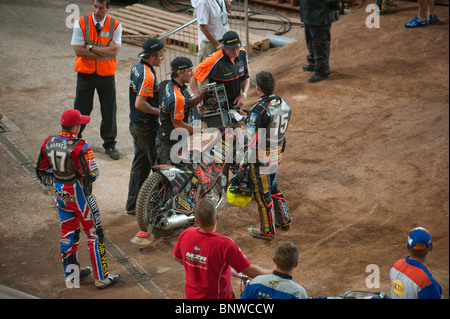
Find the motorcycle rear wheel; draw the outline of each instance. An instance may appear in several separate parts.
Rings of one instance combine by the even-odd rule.
[[[136,203],[136,219],[140,230],[151,233],[156,237],[163,237],[169,235],[170,231],[162,229],[158,226],[159,222],[162,218],[166,217],[162,206],[170,199],[171,187],[170,183],[165,176],[158,172],[155,172],[148,177],[140,188]]]

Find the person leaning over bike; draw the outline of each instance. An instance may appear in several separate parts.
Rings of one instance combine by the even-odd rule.
[[[237,33],[233,31],[228,31],[223,36],[223,47],[207,58],[194,68],[190,84],[192,90],[195,95],[198,91],[199,86],[198,82],[204,84],[208,82],[211,83],[224,84],[230,108],[240,109],[244,104],[247,97],[247,93],[250,86],[250,74],[247,53],[242,47],[241,42]]]
[[[256,75],[256,89],[260,97],[259,101],[250,109],[247,127],[244,138],[245,151],[237,173],[236,179],[242,179],[245,175],[245,170],[249,168],[252,181],[253,193],[258,205],[258,210],[260,217],[260,228],[249,226],[248,230],[253,237],[268,240],[273,240],[275,236],[275,225],[285,231],[289,230],[291,226],[291,220],[288,214],[283,193],[277,185],[277,178],[278,164],[285,147],[285,136],[292,112],[288,103],[282,98],[274,95],[275,81],[271,73],[263,71]],[[265,148],[260,148],[259,139],[266,142]]]
[[[188,124],[189,109],[196,106],[200,102],[201,94],[191,99],[186,85],[192,76],[193,63],[189,58],[183,57],[176,57],[171,63],[171,79],[167,84],[163,96],[160,114],[160,119],[161,125],[158,131],[156,140],[157,154],[157,162],[161,165],[172,161],[175,158],[171,158],[171,150],[174,145],[180,141],[180,136],[176,139],[171,139],[171,134],[174,129],[179,129],[182,135],[183,131],[193,135],[194,127]]]

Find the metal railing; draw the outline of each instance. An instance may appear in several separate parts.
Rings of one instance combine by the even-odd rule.
[[[170,61],[179,56],[184,56],[190,58],[195,65],[199,62],[197,61],[198,47],[198,29],[197,20],[196,18],[174,29],[157,38],[164,43],[166,48],[165,59],[158,69],[156,67],[157,77],[159,82],[170,79],[171,68],[170,67]],[[239,33],[242,44],[247,48],[249,47],[248,22],[248,0],[237,0],[233,2],[233,9],[228,14],[228,20],[230,25],[230,29]]]
[[[170,79],[171,68],[170,67],[170,63],[175,57],[182,56],[190,58],[195,65],[197,61],[198,44],[197,21],[196,18],[189,22],[176,28],[157,38],[165,44],[166,51],[163,62],[156,71],[158,73],[157,77],[160,82]]]

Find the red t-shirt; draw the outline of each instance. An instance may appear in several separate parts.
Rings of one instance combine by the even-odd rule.
[[[241,272],[248,268],[251,264],[233,240],[220,234],[213,232],[208,233],[199,231],[197,228],[190,227],[181,233],[173,251],[175,257],[183,260],[185,271],[185,291],[187,299],[233,299],[235,298],[231,285],[231,271],[230,267],[234,268],[237,272]]]

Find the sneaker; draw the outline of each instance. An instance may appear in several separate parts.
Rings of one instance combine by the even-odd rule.
[[[432,24],[434,24],[438,22],[438,18],[436,14],[432,15],[429,15],[428,19],[428,23],[431,25]]]
[[[320,82],[329,78],[329,76],[327,75],[321,75],[316,73],[316,74],[309,78],[308,81],[310,83],[315,83]]]
[[[128,215],[135,215],[136,214],[136,210],[134,209],[130,209],[132,210],[125,210],[125,213]]]
[[[115,275],[109,274],[105,279],[96,281],[95,284],[98,289],[103,289],[112,285],[120,281],[120,275]]]
[[[427,20],[426,18],[420,19],[417,17],[416,17],[410,21],[404,24],[406,28],[413,28],[418,27],[427,26]]]
[[[303,72],[314,72],[314,66],[307,64],[309,65],[304,65],[302,68]]]
[[[271,241],[275,238],[275,235],[263,234],[259,229],[254,226],[248,226],[248,231],[253,237],[266,240]]]
[[[85,268],[80,270],[80,279],[82,279],[86,277],[92,273],[92,271],[90,267],[85,267]]]
[[[105,153],[109,155],[111,159],[116,160],[118,160],[120,158],[120,154],[114,147],[110,147],[112,148],[105,149]]]

